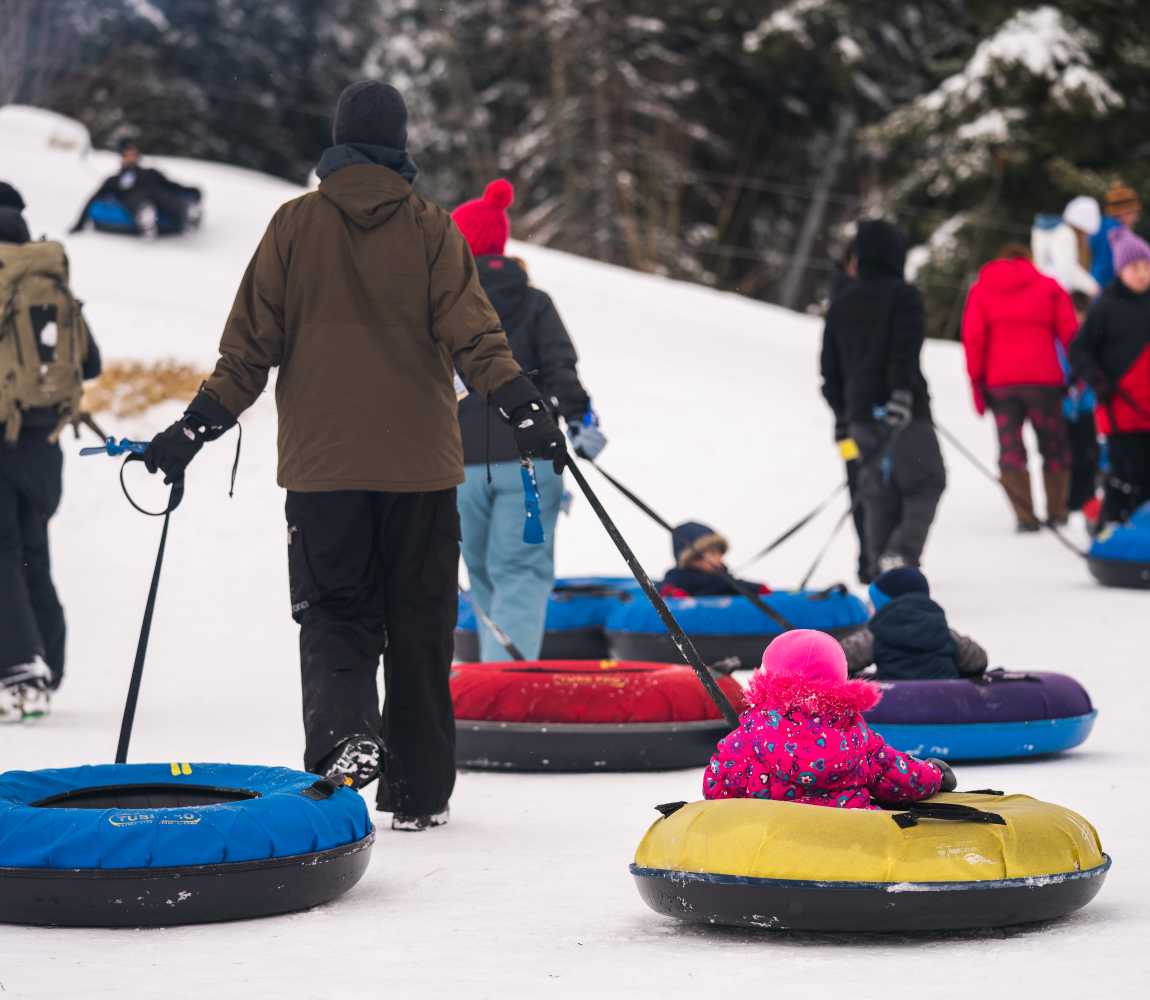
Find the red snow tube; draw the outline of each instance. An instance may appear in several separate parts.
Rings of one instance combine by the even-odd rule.
[[[728,727],[691,668],[669,664],[606,660],[602,661],[537,661],[461,664],[453,668],[451,684],[457,724],[456,760],[463,767],[506,770],[617,771],[669,769],[704,765]],[[743,705],[741,686],[731,678],[720,677],[719,684],[738,711]]]

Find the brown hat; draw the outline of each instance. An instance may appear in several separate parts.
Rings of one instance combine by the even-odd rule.
[[[1116,180],[1108,187],[1105,199],[1105,210],[1107,215],[1112,216],[1131,209],[1141,210],[1141,201],[1133,189],[1124,183]]]

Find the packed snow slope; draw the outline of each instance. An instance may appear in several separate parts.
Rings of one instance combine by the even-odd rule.
[[[1015,537],[1004,499],[957,454],[945,448],[951,480],[926,555],[926,570],[954,625],[983,641],[996,665],[1070,672],[1087,684],[1102,714],[1089,744],[1059,759],[960,768],[961,786],[1026,792],[1076,809],[1096,824],[1115,866],[1097,902],[1069,920],[1022,930],[913,939],[771,935],[684,928],[645,909],[625,867],[658,802],[699,796],[701,773],[566,776],[461,774],[448,828],[423,835],[393,834],[382,817],[373,866],[347,898],[312,913],[232,925],[140,933],[0,928],[0,990],[7,996],[321,997],[432,996],[678,996],[747,991],[796,1000],[848,989],[855,997],[879,997],[896,981],[932,997],[1144,997],[1150,970],[1150,866],[1146,848],[1147,594],[1102,589],[1075,558],[1046,536]],[[517,245],[538,285],[553,295],[581,353],[581,372],[612,441],[602,463],[670,519],[702,518],[731,536],[735,565],[829,492],[843,476],[817,381],[818,321],[738,298],[524,245]],[[187,500],[174,518],[131,758],[299,765],[301,751],[296,630],[288,614],[282,495],[274,480],[274,406],[268,395],[244,417],[244,449],[235,498],[225,495],[234,436],[207,447],[190,471]],[[68,678],[49,721],[0,730],[0,771],[111,760],[159,529],[123,501],[111,459],[79,459],[69,438],[64,503],[53,525],[54,572],[70,621]],[[87,233],[67,238],[77,288],[107,358],[177,358],[209,366],[241,271],[275,207],[299,191],[280,181],[220,165],[160,158],[156,162],[173,176],[206,189],[205,229],[191,237],[148,242]],[[115,158],[65,140],[71,126],[39,113],[0,110],[0,175],[24,191],[32,231],[60,237]],[[991,425],[972,415],[958,347],[930,343],[925,356],[938,418],[990,465],[995,459]],[[559,527],[559,567],[565,573],[621,573],[625,568],[584,501]],[[591,472],[590,478],[651,572],[669,563],[669,540]],[[838,515],[836,509],[755,569],[773,585],[795,585]],[[815,582],[851,581],[855,543],[844,531]],[[151,435],[180,412],[174,403],[127,422],[106,418],[117,434]],[[165,490],[137,467],[128,477],[145,502],[162,505]],[[362,427],[363,447],[373,447],[372,428]]]

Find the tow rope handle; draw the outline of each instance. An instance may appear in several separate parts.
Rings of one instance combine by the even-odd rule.
[[[531,545],[543,544],[545,537],[542,521],[541,499],[533,463],[530,459],[522,459],[521,464],[521,478],[524,492],[525,518],[523,534],[523,543]]]
[[[122,437],[118,443],[113,436],[108,436],[102,446],[90,446],[81,448],[79,453],[81,456],[104,455],[115,457],[129,453],[142,455],[148,446],[148,442],[136,441]]]
[[[999,814],[978,809],[974,807],[955,803],[934,802],[910,803],[904,811],[893,814],[892,819],[900,829],[907,829],[916,826],[921,819],[930,819],[961,822],[969,822],[993,825],[1006,825],[1006,820]]]

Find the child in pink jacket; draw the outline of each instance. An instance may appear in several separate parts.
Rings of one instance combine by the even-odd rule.
[[[833,807],[875,809],[881,804],[901,804],[921,800],[956,786],[953,773],[942,760],[920,761],[891,747],[864,722],[861,713],[875,706],[882,696],[878,686],[868,681],[848,679],[846,658],[838,642],[826,633],[796,629],[777,638],[765,651],[761,667],[752,677],[745,696],[749,707],[741,717],[739,727],[720,740],[704,777],[704,796],[708,799],[755,797]]]

